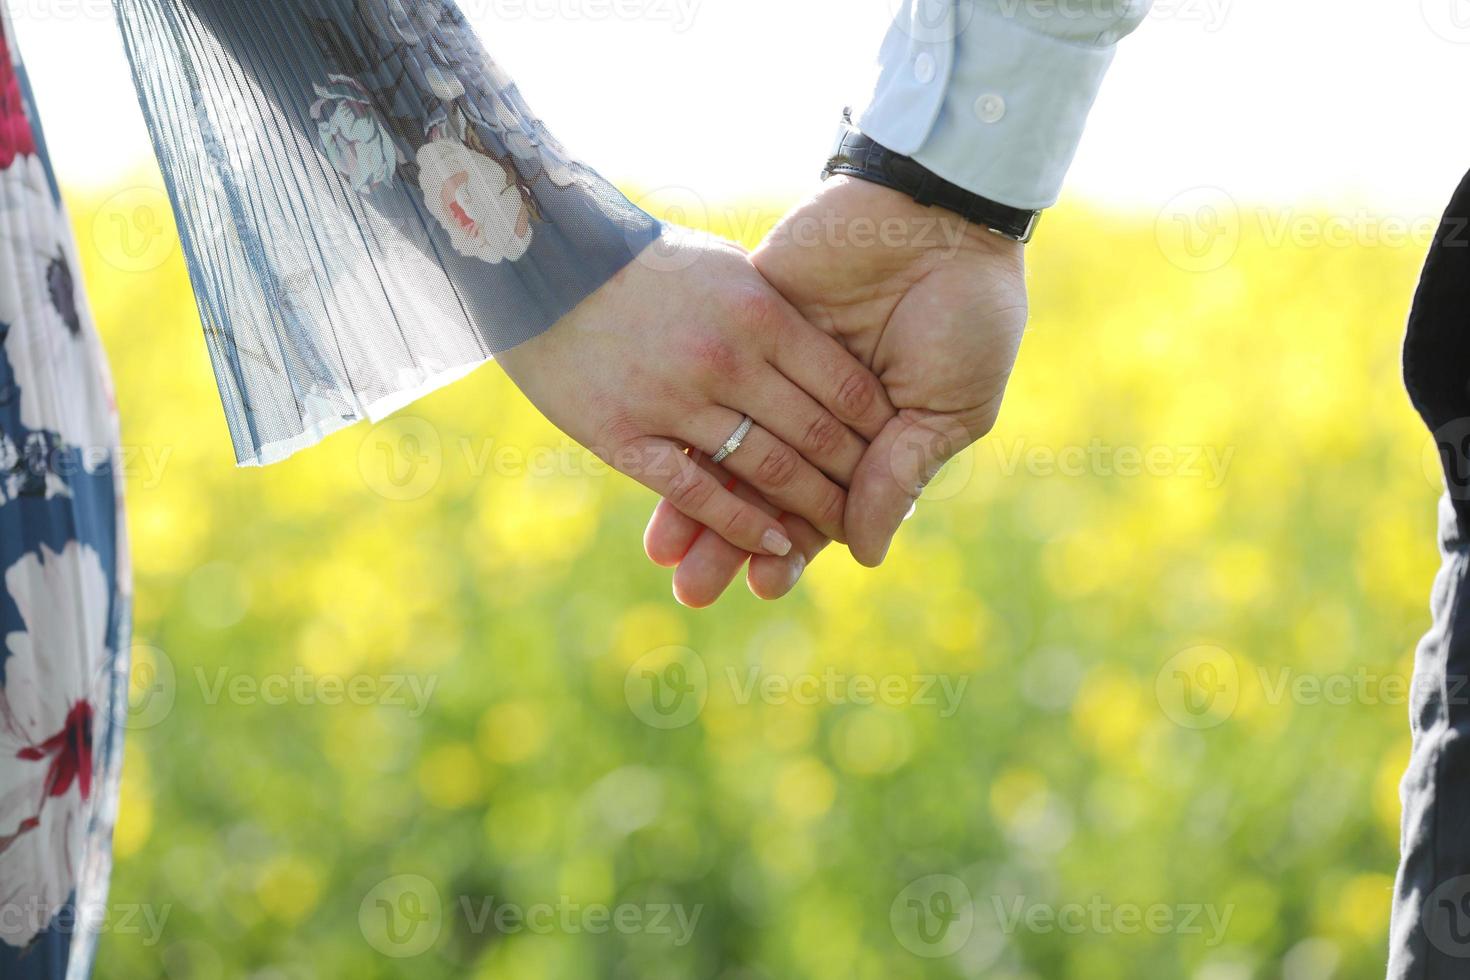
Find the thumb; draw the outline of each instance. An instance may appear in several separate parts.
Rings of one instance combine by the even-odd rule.
[[[867,449],[855,472],[848,499],[845,520],[852,555],[863,565],[875,567],[883,563],[900,526],[911,512],[922,491],[948,461],[979,438],[953,417],[906,408],[890,421]]]

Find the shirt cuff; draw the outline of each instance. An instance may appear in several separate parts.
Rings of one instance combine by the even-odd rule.
[[[1116,49],[1116,44],[1091,44],[1059,39],[1026,27],[1005,16],[978,12],[958,26],[952,44],[936,45],[936,39],[911,36],[896,28],[884,45],[881,74],[871,99],[853,115],[859,130],[894,151],[911,156],[937,175],[974,193],[1012,207],[1038,210],[1054,205],[1081,138],[1088,115]]]

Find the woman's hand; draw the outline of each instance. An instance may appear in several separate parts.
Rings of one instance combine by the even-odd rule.
[[[854,475],[847,519],[852,552],[864,565],[880,564],[905,515],[944,462],[990,431],[995,422],[1028,318],[1022,248],[940,209],[921,206],[907,196],[871,183],[840,177],[824,182],[818,193],[787,216],[752,257],[755,266],[803,316],[832,335],[876,373],[899,412],[879,434]],[[676,566],[674,593],[688,605],[709,605],[729,586],[748,556],[661,504],[644,538],[648,555],[660,565]],[[769,599],[786,594],[827,542],[823,534],[797,518],[783,519],[795,550],[784,557],[755,556],[747,579],[754,594]],[[882,240],[857,234],[859,227],[883,228]],[[736,493],[755,500],[747,488],[736,485]]]
[[[895,414],[877,379],[830,336],[810,325],[762,278],[737,247],[674,230],[545,333],[499,356],[503,368],[546,417],[613,467],[663,495],[672,506],[744,552],[782,557],[793,547],[782,523],[765,508],[737,496],[697,456],[718,451],[748,414],[756,423],[738,450],[724,461],[724,468],[782,511],[801,516],[825,536],[845,541],[846,487],[869,445]]]

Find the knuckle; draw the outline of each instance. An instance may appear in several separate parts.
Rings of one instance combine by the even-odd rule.
[[[846,428],[840,421],[824,411],[809,426],[805,435],[805,446],[817,455],[828,456],[836,453],[842,443]]]
[[[836,402],[840,410],[850,418],[862,418],[867,416],[878,402],[878,380],[865,372],[853,372],[844,379],[838,389],[836,396]]]
[[[744,330],[763,333],[773,328],[779,321],[780,302],[772,289],[759,285],[741,284],[733,287],[726,298],[727,308],[737,324]]]
[[[704,382],[738,380],[743,376],[745,368],[745,358],[740,348],[729,339],[715,331],[707,331],[688,340],[684,349],[692,373]]]
[[[763,458],[757,469],[757,478],[763,486],[780,489],[788,486],[794,479],[798,471],[799,459],[794,450],[783,444],[778,444],[770,449]]]
[[[668,489],[668,498],[679,509],[687,513],[703,509],[710,501],[712,494],[712,487],[710,481],[703,479],[702,471],[691,463],[678,469],[671,478]]]
[[[727,541],[734,543],[745,541],[754,537],[748,513],[744,507],[736,507],[722,522],[720,536]]]

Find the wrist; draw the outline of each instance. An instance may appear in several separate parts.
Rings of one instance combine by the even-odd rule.
[[[988,198],[948,181],[916,160],[894,151],[852,126],[849,114],[845,114],[831,155],[823,172],[824,180],[839,176],[854,178],[904,194],[922,207],[934,206],[949,211],[997,236],[1022,244],[1029,242],[1040,219],[1040,211],[1013,207]]]

